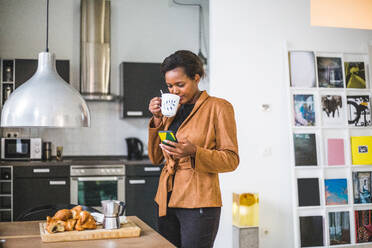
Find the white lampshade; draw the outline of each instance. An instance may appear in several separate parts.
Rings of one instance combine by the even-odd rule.
[[[90,127],[90,113],[86,103],[77,90],[63,80],[56,71],[54,55],[48,52],[40,52],[38,59],[38,67],[36,73],[27,81],[15,90],[6,101],[1,113],[1,126],[4,127]]]

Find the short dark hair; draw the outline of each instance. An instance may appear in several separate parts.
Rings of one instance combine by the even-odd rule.
[[[202,61],[201,60],[197,55],[190,51],[186,50],[179,50],[164,59],[163,63],[161,65],[161,72],[164,77],[165,73],[178,67],[179,67],[183,68],[185,73],[190,79],[194,79],[195,75],[198,74],[202,78],[205,74]]]

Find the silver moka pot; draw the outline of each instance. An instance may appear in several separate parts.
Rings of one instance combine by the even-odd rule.
[[[125,208],[125,203],[121,201],[115,200],[103,200],[105,201],[101,201],[103,213],[104,214],[103,227],[105,229],[116,229],[120,228],[120,223],[119,216],[123,215]]]

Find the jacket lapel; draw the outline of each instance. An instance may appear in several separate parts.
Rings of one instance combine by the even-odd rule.
[[[188,121],[195,113],[200,107],[207,99],[209,96],[207,92],[205,91],[203,91],[199,98],[195,104],[195,105],[192,111],[189,115],[184,121],[181,125],[178,130],[180,130],[182,126],[184,126]],[[175,118],[175,116],[171,117],[165,117],[165,123],[164,130],[168,130],[169,127]],[[178,110],[180,106],[179,104],[178,108]]]
[[[186,119],[183,122],[180,126],[178,130],[180,130],[192,117],[197,111],[204,102],[206,101],[209,96],[206,91],[203,91],[199,98],[195,104],[195,105],[193,109]]]

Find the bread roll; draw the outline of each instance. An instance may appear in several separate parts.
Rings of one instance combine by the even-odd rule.
[[[91,215],[89,215],[89,216],[85,223],[81,225],[85,229],[96,229],[97,225],[96,227],[96,222],[93,216]]]
[[[73,208],[71,210],[73,216],[72,218],[77,220],[78,219],[80,218],[80,213],[82,212],[82,208],[79,204],[78,206],[76,206]]]
[[[66,222],[64,221],[53,219],[52,218],[49,222],[49,224],[47,224],[46,229],[49,233],[53,233],[66,231],[65,230]]]
[[[88,220],[89,216],[91,216],[89,212],[87,211],[82,211],[80,214],[81,225],[82,224],[83,224]]]
[[[73,231],[75,227],[77,220],[75,219],[69,219],[66,221],[65,230],[68,231]]]
[[[65,221],[72,218],[72,214],[71,210],[67,209],[63,209],[58,211],[57,211],[53,218],[59,220]]]

